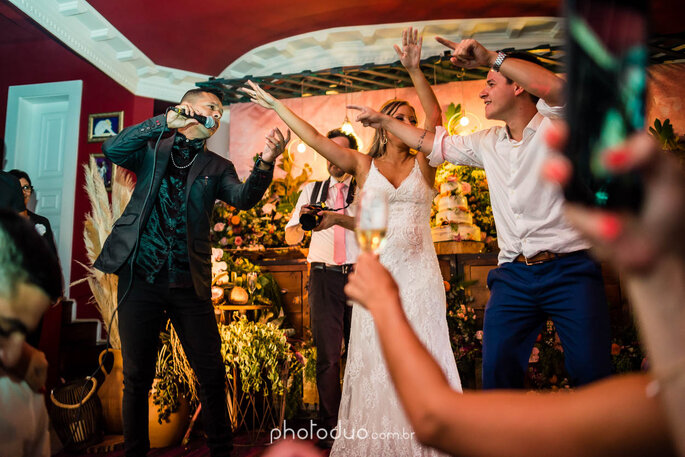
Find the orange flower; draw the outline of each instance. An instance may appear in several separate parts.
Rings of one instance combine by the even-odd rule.
[[[611,346],[611,355],[616,356],[621,352],[621,346],[615,343],[614,342]]]
[[[449,282],[447,281],[443,281],[444,286],[445,290],[445,292],[449,292],[451,288],[451,286]]]
[[[240,221],[240,217],[237,215],[235,215],[231,217],[230,221],[232,225],[239,225],[241,220]]]

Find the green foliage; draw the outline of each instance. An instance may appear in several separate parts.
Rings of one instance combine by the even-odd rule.
[[[649,128],[649,132],[659,141],[663,148],[671,150],[678,148],[678,144],[674,129],[668,118],[662,123],[659,119],[655,119],[654,126]]]
[[[317,352],[316,346],[311,345],[304,348],[303,354],[305,359],[304,374],[305,379],[312,382],[316,382],[316,374]]]
[[[283,394],[286,386],[283,377],[285,367],[291,365],[294,356],[291,347],[286,338],[285,332],[271,322],[251,322],[244,315],[227,325],[219,325],[219,329],[222,339],[222,346],[221,350],[229,379],[233,379],[233,365],[237,367],[243,392],[252,393],[263,391],[265,395],[273,394],[278,395]]]
[[[685,139],[677,136],[671,123],[669,118],[662,122],[657,118],[654,123],[653,127],[649,127],[649,132],[657,139],[664,150],[674,154],[680,161],[681,165],[685,164]]]
[[[462,109],[461,104],[459,104],[455,105],[454,103],[450,103],[450,104],[447,108],[445,114],[445,118],[448,123],[453,117],[459,118],[460,117],[462,113]]]
[[[644,358],[644,354],[640,345],[637,330],[630,320],[627,324],[614,328],[613,333],[611,352],[612,366],[613,372],[618,373],[637,371],[641,369]]]

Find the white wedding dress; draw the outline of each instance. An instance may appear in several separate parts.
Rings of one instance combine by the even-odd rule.
[[[410,175],[396,188],[383,176],[372,162],[364,189],[377,188],[388,193],[389,209],[388,226],[385,243],[380,252],[380,261],[390,271],[398,285],[405,313],[419,338],[440,365],[452,387],[461,392],[461,385],[449,338],[446,317],[446,298],[441,274],[431,235],[429,223],[431,204],[435,191],[427,185],[416,161]],[[397,396],[386,366],[370,312],[355,303],[352,320],[350,342],[339,410],[337,435],[330,455],[344,457],[394,456],[438,456],[442,454],[417,442]]]

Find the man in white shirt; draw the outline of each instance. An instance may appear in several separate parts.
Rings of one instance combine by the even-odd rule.
[[[610,374],[609,320],[600,267],[587,254],[588,243],[563,219],[562,208],[564,200],[561,187],[542,180],[540,168],[549,151],[543,139],[545,130],[555,117],[561,116],[564,100],[564,80],[533,62],[535,56],[525,53],[506,54],[488,50],[475,40],[469,39],[456,44],[438,37],[440,42],[453,49],[452,63],[467,68],[490,67],[485,88],[480,94],[487,118],[504,121],[505,127],[495,127],[464,136],[450,136],[439,126],[435,134],[406,125],[364,107],[355,107],[363,111],[358,118],[365,125],[384,128],[427,155],[431,165],[437,166],[444,161],[483,168],[487,176],[500,249],[497,268],[488,275],[488,284],[491,294],[485,313],[483,344],[483,388],[522,388],[532,346],[547,318],[552,318],[561,340],[571,385],[586,384]]]
[[[312,330],[317,350],[317,387],[319,395],[319,426],[329,433],[336,425],[341,395],[340,374],[341,345],[344,337],[346,349],[349,341],[352,307],[347,304],[347,300],[343,290],[349,273],[358,256],[358,249],[354,234],[354,216],[351,205],[355,184],[351,176],[328,161],[329,179],[319,183],[311,182],[304,186],[286,228],[286,243],[293,245],[302,241],[304,234],[300,221],[302,214],[312,213],[311,204],[323,201],[326,207],[337,211],[314,211],[322,217],[313,231],[307,259],[310,265],[309,288],[309,300],[312,316]],[[357,149],[357,143],[354,137],[335,128],[326,135],[342,147]],[[332,439],[325,439],[321,442],[326,448],[332,445]]]

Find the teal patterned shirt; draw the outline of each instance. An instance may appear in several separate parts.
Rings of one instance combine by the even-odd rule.
[[[165,174],[163,178],[152,210],[140,239],[140,245],[135,262],[138,271],[148,283],[168,283],[170,287],[192,287],[187,243],[186,208],[185,194],[187,177],[196,155],[204,149],[205,141],[200,139],[190,140],[177,132]]]

